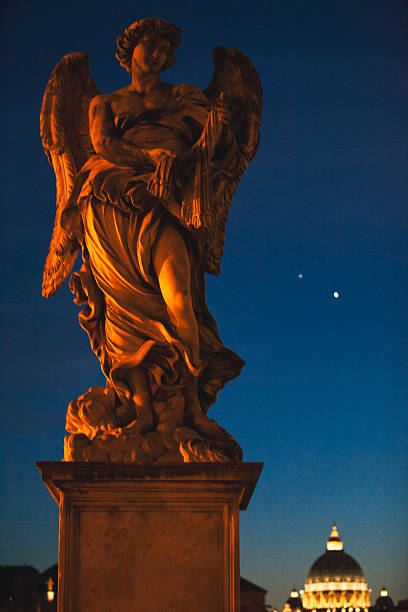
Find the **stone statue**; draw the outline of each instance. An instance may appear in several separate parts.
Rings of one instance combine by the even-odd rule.
[[[263,90],[253,64],[239,51],[223,47],[214,49],[215,75],[204,93],[191,84],[171,85],[160,80],[160,73],[174,64],[174,53],[180,42],[180,29],[160,19],[142,19],[129,27],[117,40],[117,60],[131,75],[131,84],[111,94],[100,94],[91,78],[88,55],[79,51],[63,57],[52,72],[44,96],[41,117],[41,132],[44,149],[56,173],[57,207],[54,230],[44,270],[43,296],[53,296],[69,275],[81,249],[83,266],[71,275],[70,284],[76,304],[85,306],[78,316],[107,379],[107,388],[95,387],[68,405],[64,459],[68,461],[131,461],[136,462],[241,461],[242,450],[225,429],[207,417],[207,411],[226,382],[237,376],[245,362],[223,344],[205,301],[204,272],[219,274],[228,212],[236,186],[258,147]]]

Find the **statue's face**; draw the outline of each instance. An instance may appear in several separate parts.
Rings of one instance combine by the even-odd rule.
[[[158,73],[167,61],[170,50],[170,42],[159,34],[153,31],[145,34],[134,48],[132,58],[132,70],[135,68],[143,72],[152,73]]]

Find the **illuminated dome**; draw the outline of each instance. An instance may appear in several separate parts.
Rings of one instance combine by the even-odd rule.
[[[303,605],[301,597],[299,593],[296,588],[293,588],[287,601],[283,609],[283,612],[303,612]]]
[[[370,596],[366,581],[361,567],[357,561],[343,550],[343,543],[339,536],[336,525],[333,525],[332,531],[327,544],[327,551],[316,560],[311,567],[307,577],[302,599],[305,608],[311,610],[338,610],[362,612],[368,609],[370,605]]]
[[[374,606],[374,612],[392,612],[394,608],[394,604],[392,599],[389,595],[387,590],[384,586],[380,592],[380,596],[378,597]]]

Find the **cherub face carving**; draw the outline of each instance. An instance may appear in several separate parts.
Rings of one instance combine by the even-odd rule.
[[[167,61],[170,48],[170,42],[159,34],[155,32],[149,32],[142,37],[134,48],[132,58],[132,71],[135,70],[147,73],[156,73],[160,72]]]

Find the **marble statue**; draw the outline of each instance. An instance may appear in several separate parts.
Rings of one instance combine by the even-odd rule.
[[[44,270],[43,296],[52,296],[68,277],[81,250],[83,266],[71,274],[70,285],[76,304],[84,306],[78,317],[89,338],[107,381],[106,388],[94,387],[68,405],[64,459],[68,461],[111,461],[146,462],[241,461],[243,452],[227,431],[206,415],[221,388],[240,373],[244,360],[223,345],[205,299],[204,273],[219,274],[228,213],[235,188],[258,147],[263,88],[251,61],[238,50],[218,46],[213,53],[215,68],[214,77],[205,92],[190,84],[172,85],[160,80],[160,73],[174,64],[174,54],[181,40],[179,28],[160,19],[142,19],[128,27],[117,40],[117,60],[131,75],[130,85],[110,94],[100,94],[91,77],[87,53],[77,52],[63,57],[52,72],[44,96],[41,117],[41,133],[44,149],[56,173],[57,207],[54,230]]]

